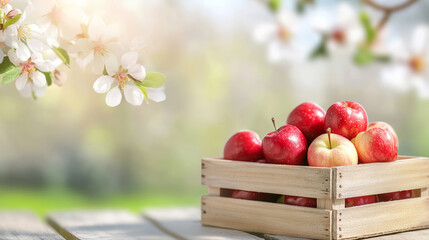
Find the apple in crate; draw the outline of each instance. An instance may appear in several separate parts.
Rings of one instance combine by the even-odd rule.
[[[273,164],[298,165],[303,165],[307,149],[307,144],[306,139],[302,132],[296,127],[291,125],[285,125],[278,129],[276,127],[274,118],[272,118],[273,123],[275,131],[269,133],[263,138],[262,145],[263,153],[267,162]]]
[[[382,194],[379,194],[378,197],[380,202],[397,200],[411,198],[412,196],[412,190],[406,190],[404,191],[394,192]]]
[[[248,200],[252,200],[268,202],[274,202],[277,200],[278,196],[279,195],[266,193],[255,192],[240,190],[234,190],[232,193],[232,198],[243,199]]]
[[[387,162],[396,160],[398,153],[398,139],[396,134],[392,127],[388,124],[383,122],[374,122],[369,125],[367,130],[358,134],[352,141],[354,144],[358,153],[360,163]]]
[[[246,130],[241,130],[230,137],[226,143],[224,147],[223,156],[224,159],[242,161],[248,161],[253,162],[263,158],[263,154],[261,141],[258,134],[252,131]]]
[[[297,196],[293,196],[285,195],[284,198],[284,203],[288,205],[302,206],[305,207],[317,208],[317,199],[313,198],[301,197]]]
[[[310,145],[308,151],[308,162],[310,166],[321,167],[329,167],[351,165],[358,165],[358,155],[354,146],[348,139],[337,134],[330,133],[330,128],[328,128],[328,133],[321,135],[314,140]]]
[[[351,198],[346,198],[345,200],[345,204],[346,208],[349,207],[351,207],[363,205],[370,204],[378,202],[377,200],[377,196],[375,195],[369,195],[367,196],[363,196]]]
[[[316,104],[312,102],[304,102],[291,111],[287,119],[287,124],[295,126],[303,133],[306,138],[308,145],[318,136],[325,132],[324,128],[325,112],[321,107]]]
[[[350,140],[351,139],[361,132],[365,131],[367,128],[368,122],[366,113],[363,107],[359,104],[354,102],[348,101],[344,101],[342,102],[337,102],[330,106],[326,113],[324,122],[325,126],[325,129],[331,128],[332,133],[340,135]]]

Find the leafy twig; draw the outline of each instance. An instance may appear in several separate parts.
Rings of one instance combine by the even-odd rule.
[[[393,6],[385,6],[373,1],[374,0],[364,0],[365,3],[373,8],[384,12],[382,19],[380,21],[377,26],[377,30],[381,30],[385,25],[388,20],[393,13],[401,10],[404,9],[417,2],[419,0],[408,0],[400,4]]]

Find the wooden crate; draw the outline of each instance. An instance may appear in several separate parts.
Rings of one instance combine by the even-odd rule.
[[[202,197],[202,224],[212,226],[262,233],[318,239],[352,239],[379,235],[429,227],[429,158],[417,157],[399,157],[397,161],[388,163],[378,163],[328,168],[266,164],[234,161],[212,158],[202,158],[202,184],[208,186],[208,195]],[[236,199],[230,198],[231,189],[237,189],[250,191],[317,198],[317,208],[310,208],[274,203]],[[345,208],[345,198],[392,192],[405,190],[413,190],[413,198],[379,203],[353,207]]]

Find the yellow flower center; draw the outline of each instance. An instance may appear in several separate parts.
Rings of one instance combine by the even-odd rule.
[[[414,71],[418,73],[420,73],[424,71],[426,67],[426,63],[425,59],[419,56],[415,56],[410,59],[408,65],[409,63],[410,68]]]
[[[10,0],[0,0],[0,7],[2,8],[8,4],[9,4]]]
[[[31,34],[31,32],[30,28],[26,25],[21,25],[17,30],[18,39],[22,40],[26,40],[26,39],[30,38]]]
[[[124,87],[129,83],[127,83],[130,79],[128,77],[126,73],[122,72],[121,72],[116,75],[116,79],[118,83],[118,87],[122,90],[124,90]]]
[[[94,53],[99,55],[103,55],[101,56],[107,55],[108,52],[105,46],[106,45],[104,45],[101,43],[96,43],[95,47],[94,48]]]
[[[287,41],[291,39],[292,35],[292,33],[285,27],[280,24],[279,24],[277,32],[278,36],[281,40],[286,42]]]

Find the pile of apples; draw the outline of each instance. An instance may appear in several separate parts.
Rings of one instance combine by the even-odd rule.
[[[275,131],[267,134],[261,141],[257,133],[247,130],[240,131],[229,138],[224,147],[224,159],[270,164],[307,165],[317,167],[328,167],[363,164],[378,162],[390,162],[396,160],[398,152],[398,138],[393,128],[385,122],[374,122],[368,125],[367,113],[359,103],[349,101],[337,102],[330,106],[326,112],[319,106],[312,102],[306,102],[299,105],[290,112],[285,125],[277,129],[275,123],[274,118],[272,119]],[[273,194],[235,190],[231,193],[233,198],[273,202],[278,201],[284,202],[285,204],[317,208],[317,199],[298,196],[280,196]],[[349,198],[345,199],[346,207],[356,206],[378,202],[411,198],[411,190],[405,191]],[[285,181],[295,181],[286,178]]]

